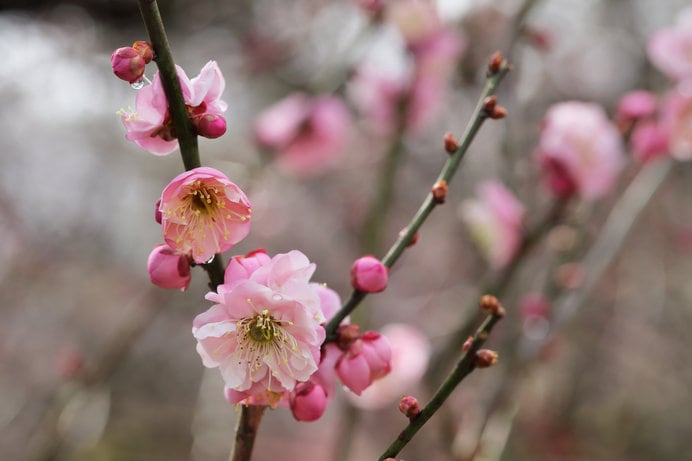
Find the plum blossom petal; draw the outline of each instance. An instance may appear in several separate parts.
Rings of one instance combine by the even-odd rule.
[[[692,7],[688,7],[679,13],[675,25],[658,31],[650,38],[647,48],[649,58],[657,68],[672,79],[680,81],[692,78]]]

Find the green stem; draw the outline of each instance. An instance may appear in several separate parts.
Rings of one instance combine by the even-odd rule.
[[[229,461],[249,461],[251,456],[258,428],[266,406],[248,405],[241,408],[241,412],[236,429],[235,443],[229,457]]]
[[[428,404],[422,409],[420,414],[411,420],[408,425],[391,444],[383,454],[379,457],[378,461],[397,456],[413,437],[442,405],[464,378],[476,368],[476,353],[485,342],[493,327],[502,317],[495,315],[489,315],[477,330],[469,347],[464,353],[455,367],[434,395]]]
[[[495,92],[496,87],[509,70],[509,66],[505,63],[500,71],[488,77],[484,88],[472,116],[471,120],[467,126],[457,149],[447,160],[437,180],[443,180],[449,183],[478,131],[487,117],[483,109],[484,100]],[[406,228],[381,261],[385,266],[390,267],[396,262],[434,208],[438,205],[433,198],[432,193],[428,193],[420,207]],[[351,313],[365,297],[366,293],[354,290],[349,299],[326,326],[327,341],[334,341],[335,333],[341,321]]]
[[[178,140],[182,158],[186,170],[190,170],[201,166],[197,141],[197,136],[193,128],[192,123],[188,116],[187,108],[183,97],[179,80],[176,71],[173,58],[156,0],[138,0],[140,11],[155,52],[155,60],[157,64],[163,88],[165,92],[176,136]]]

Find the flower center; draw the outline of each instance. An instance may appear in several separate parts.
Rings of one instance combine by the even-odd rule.
[[[194,185],[189,196],[189,203],[190,207],[195,214],[199,216],[200,214],[213,215],[215,210],[219,207],[219,201],[216,188],[204,185],[198,180]]]
[[[264,309],[260,315],[256,316],[250,320],[245,328],[250,338],[255,341],[260,343],[269,342],[275,339],[280,334],[277,330],[277,324],[271,315],[269,315],[268,310]]]

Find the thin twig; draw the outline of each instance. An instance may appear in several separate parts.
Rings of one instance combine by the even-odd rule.
[[[164,91],[168,102],[168,106],[179,145],[182,158],[187,171],[201,166],[197,141],[197,136],[193,129],[192,123],[188,116],[187,108],[182,93],[173,58],[156,0],[138,0],[140,11],[155,52],[155,60],[159,69],[159,73]]]
[[[485,99],[494,93],[497,86],[509,70],[509,65],[504,61],[501,69],[488,77],[484,88],[468,125],[455,152],[448,157],[436,181],[450,182],[472,141],[487,117],[483,108]],[[438,204],[433,197],[432,193],[428,193],[420,207],[404,231],[382,259],[382,263],[387,267],[392,267],[401,255],[432,211]],[[326,326],[327,341],[334,341],[335,333],[341,321],[351,313],[366,296],[366,294],[355,289],[347,301]]]
[[[477,330],[469,346],[455,367],[434,395],[428,404],[422,409],[420,414],[411,420],[407,426],[390,445],[384,453],[379,457],[379,461],[398,455],[413,437],[442,405],[464,378],[470,374],[476,367],[476,354],[486,340],[493,327],[503,316],[490,313]]]

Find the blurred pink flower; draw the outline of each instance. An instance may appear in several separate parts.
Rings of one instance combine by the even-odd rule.
[[[391,368],[391,350],[388,339],[375,331],[367,331],[352,343],[337,362],[335,368],[338,376],[342,383],[355,393],[359,395],[376,380],[388,374]]]
[[[159,244],[154,247],[148,258],[147,267],[150,279],[152,283],[160,287],[170,289],[179,289],[183,291],[187,289],[191,279],[190,264],[186,255],[175,250],[166,244]]]
[[[388,280],[388,268],[382,264],[382,262],[373,256],[367,255],[356,260],[353,264],[351,270],[351,284],[356,289],[368,293],[375,293],[383,291],[386,288]]]
[[[472,237],[491,266],[496,269],[506,266],[513,258],[519,247],[521,239],[525,210],[523,206],[509,190],[499,182],[493,181],[484,181],[477,186],[478,199],[470,199],[463,202],[461,206],[461,215],[469,230]]]
[[[249,231],[251,210],[249,202],[244,193],[221,172],[212,168],[200,167],[183,173],[174,178],[164,189],[161,196],[160,210],[162,214],[162,227],[165,240],[170,247],[183,254],[190,254],[196,263],[206,263],[216,254],[228,250],[245,237]]]
[[[388,375],[374,382],[358,396],[354,394],[347,394],[350,401],[358,407],[374,409],[381,408],[400,399],[402,395],[412,392],[412,388],[423,376],[427,367],[431,351],[431,346],[424,334],[414,327],[404,324],[391,324],[382,328],[382,335],[388,339],[391,347],[391,370]]]
[[[253,127],[256,140],[263,147],[271,149],[276,153],[279,167],[290,173],[304,176],[318,174],[332,166],[347,144],[351,128],[351,117],[343,101],[335,96],[323,96],[313,99],[301,93],[294,93],[268,108],[257,117]]]
[[[658,104],[656,95],[650,92],[642,90],[636,90],[625,94],[619,101],[616,108],[615,120],[619,128],[624,132],[628,130],[635,121],[646,118],[653,117],[656,113]]]
[[[126,138],[134,142],[144,149],[156,155],[167,155],[174,151],[178,146],[171,118],[168,109],[168,104],[158,72],[154,76],[152,83],[138,91],[135,102],[136,111],[118,111],[127,130]],[[203,122],[205,132],[199,132],[203,135],[220,136],[220,124],[218,120],[227,109],[227,104],[219,98],[225,87],[225,81],[215,61],[209,61],[202,69],[199,75],[190,80],[181,67],[175,66],[181,86],[183,97],[188,109],[188,114],[194,125],[198,126],[202,118],[212,115],[215,122],[213,127],[206,126],[209,120]],[[225,132],[225,119],[223,124]]]
[[[680,83],[675,89],[668,94],[663,103],[661,118],[661,123],[669,135],[669,146],[671,156],[679,160],[688,160],[692,159],[692,80]]]
[[[692,78],[692,7],[688,7],[678,14],[676,24],[658,31],[650,38],[647,49],[649,58],[658,69],[674,80],[683,80]]]
[[[422,43],[438,32],[442,28],[442,24],[433,3],[414,0],[400,0],[388,3],[386,11],[386,19],[397,28],[408,45],[412,47],[416,46]]]
[[[537,158],[543,170],[544,178],[548,186],[556,195],[565,197],[575,193],[586,199],[595,199],[603,197],[610,192],[623,165],[624,154],[619,133],[615,127],[608,119],[602,108],[595,104],[571,101],[555,104],[549,109],[545,118],[537,150]]]

